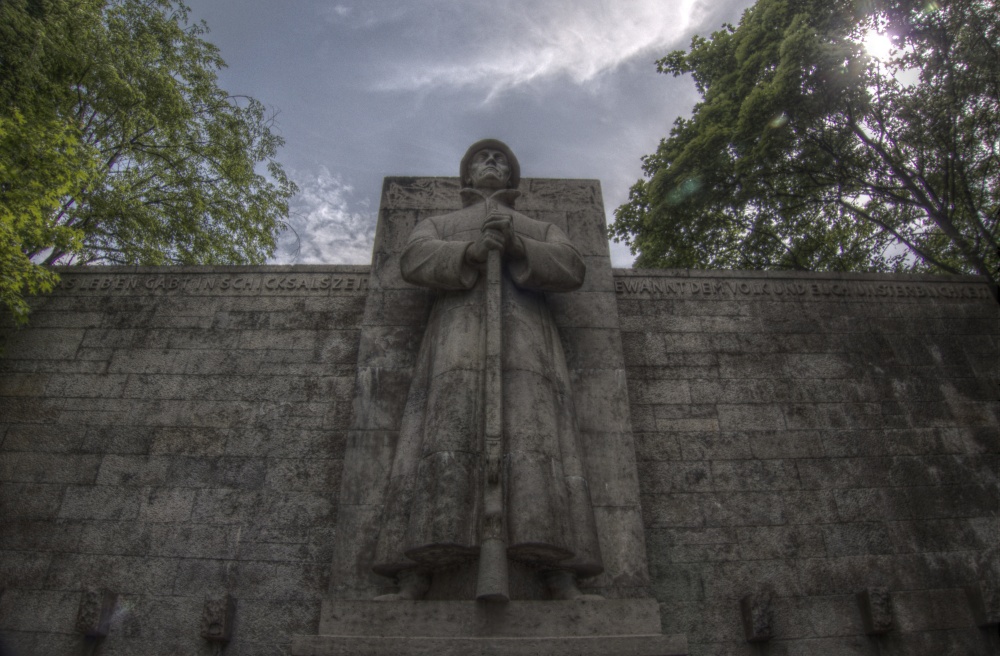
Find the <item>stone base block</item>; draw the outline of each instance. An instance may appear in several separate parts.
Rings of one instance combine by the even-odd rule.
[[[462,601],[377,602],[371,601],[326,601],[323,605],[318,636],[298,636],[293,639],[292,656],[361,656],[365,655],[434,656],[507,656],[546,654],[556,656],[681,656],[687,653],[686,635],[661,635],[658,603],[649,599],[625,599],[621,600],[557,601],[514,601],[503,604]]]
[[[323,601],[319,627],[319,635],[369,636],[477,637],[482,636],[535,637],[659,634],[661,629],[659,606],[653,599],[625,599],[620,600],[552,601],[513,601],[506,603],[491,603],[471,601]]]
[[[562,637],[539,638],[487,637],[472,638],[412,637],[302,636],[293,637],[292,656],[537,656],[541,654],[548,656],[687,656],[687,641],[684,635],[619,635],[614,636]]]

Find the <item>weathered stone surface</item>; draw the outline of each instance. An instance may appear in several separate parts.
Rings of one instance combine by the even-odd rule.
[[[607,245],[598,239],[602,201],[593,182],[574,183],[566,205],[556,203],[559,181],[527,179],[521,210],[558,225],[583,247],[594,274],[586,283],[605,281],[608,289],[547,296],[557,328],[580,343],[566,342],[587,452],[595,471],[625,472],[635,446],[636,485],[599,483],[591,490],[612,531],[643,533],[651,577],[631,576],[593,588],[614,599],[651,593],[660,604],[663,632],[688,636],[688,653],[751,656],[761,649],[745,642],[738,599],[766,584],[774,586],[774,635],[765,648],[769,655],[838,654],[877,655],[996,654],[1000,641],[966,590],[998,575],[998,308],[978,278],[885,275],[612,270],[599,264]],[[323,596],[353,600],[391,591],[362,562],[338,556],[374,539],[381,502],[376,484],[403,405],[379,405],[363,442],[351,429],[356,395],[383,390],[404,398],[432,297],[395,279],[384,289],[370,267],[291,267],[86,268],[62,271],[64,284],[37,303],[28,329],[16,331],[1,320],[0,395],[0,625],[7,648],[26,656],[81,652],[85,639],[73,629],[82,589],[111,586],[122,595],[101,654],[211,653],[197,626],[206,596],[240,595],[239,619],[226,653],[250,656],[289,652],[293,635],[316,635]],[[386,263],[420,219],[456,210],[457,180],[393,179],[373,262]],[[893,589],[894,629],[878,638],[866,636],[855,594],[873,585]],[[358,495],[342,506],[336,495],[344,485]],[[615,398],[628,412],[601,409]],[[619,331],[621,347],[601,341]],[[553,645],[536,643],[529,647],[548,654]]]
[[[649,598],[623,600],[545,601],[515,601],[505,604],[486,604],[469,601],[402,602],[394,604],[370,601],[327,601],[323,604],[319,628],[320,635],[362,636],[395,636],[416,635],[428,637],[468,637],[489,635],[513,637],[529,637],[624,635],[651,634],[660,631],[660,618],[658,604]]]
[[[686,656],[688,643],[680,636],[642,635],[640,636],[532,638],[437,638],[405,637],[337,637],[320,636],[298,637],[293,641],[292,652],[293,656],[381,656],[385,654],[404,656],[532,656],[542,653],[553,656],[604,656],[609,653],[624,656]]]
[[[318,613],[319,600],[328,583],[326,569],[336,517],[329,489],[338,486],[357,358],[357,327],[364,310],[369,267],[197,267],[156,269],[96,268],[64,272],[62,285],[38,307],[32,329],[3,337],[10,346],[0,362],[0,435],[0,508],[5,519],[2,602],[9,645],[25,655],[79,651],[82,643],[64,647],[55,636],[71,634],[81,588],[104,585],[122,593],[122,607],[100,649],[107,654],[193,654],[209,645],[198,636],[197,621],[206,594],[220,595],[236,590],[250,598]],[[229,648],[244,653],[276,653],[299,624],[291,621],[284,630],[242,645],[237,634]],[[50,616],[64,593],[72,597],[58,621]],[[49,558],[43,575],[39,558]]]
[[[0,629],[6,634],[16,631],[39,633],[53,633],[74,634],[76,621],[81,603],[81,591],[78,589],[71,592],[8,588],[0,596]]]
[[[406,654],[561,654],[582,656],[604,654],[664,656],[687,654],[687,643],[682,635],[660,635],[660,609],[654,600],[623,600],[569,601],[515,601],[505,604],[485,604],[472,601],[442,602],[416,602],[328,601],[323,604],[318,637],[296,637],[291,650],[294,655],[393,653]]]
[[[879,640],[879,653],[988,653],[997,647],[976,632],[966,602],[953,597],[975,577],[978,566],[995,572],[998,495],[995,457],[985,466],[976,459],[984,447],[997,449],[995,403],[982,394],[996,387],[999,372],[976,366],[982,356],[997,357],[997,308],[987,288],[973,278],[950,278],[778,273],[615,270],[615,277],[633,425],[642,429],[635,437],[654,594],[664,603],[665,631],[685,627],[694,654],[750,654],[737,613],[719,613],[762,584],[774,585],[774,634],[767,653],[875,654],[876,646],[864,634],[855,591],[873,585],[908,591],[893,594],[896,626]],[[937,621],[930,618],[941,599],[953,599]],[[828,617],[838,627],[821,628],[819,617]],[[971,319],[987,315],[994,324]]]
[[[2,550],[0,554],[0,589],[10,587],[25,588],[29,589],[43,587],[48,569],[53,559],[53,554],[43,552],[39,553]]]

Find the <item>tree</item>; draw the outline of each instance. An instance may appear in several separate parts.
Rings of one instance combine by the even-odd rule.
[[[26,251],[47,247],[67,252],[78,252],[82,246],[82,231],[50,221],[50,217],[64,198],[75,194],[85,187],[92,171],[74,132],[57,121],[30,121],[17,111],[9,117],[0,117],[0,187],[0,302],[10,310],[16,320],[24,322],[29,309],[23,295],[51,291],[58,278],[51,270],[33,263]]]
[[[744,14],[738,27],[728,25],[708,38],[694,37],[689,51],[674,51],[657,62],[658,71],[676,76],[691,73],[701,98],[689,119],[679,118],[655,153],[644,158],[644,178],[631,187],[629,201],[617,210],[612,232],[638,253],[636,266],[655,267],[900,271],[980,274],[997,283],[1000,267],[1000,14],[991,0],[920,2],[902,0],[760,0]],[[891,38],[895,51],[881,61],[865,53],[865,43],[876,33]]]
[[[264,106],[252,98],[229,95],[217,85],[217,71],[225,65],[216,47],[204,40],[205,24],[188,25],[188,8],[176,0],[4,0],[0,5],[0,227],[4,241],[0,251],[0,297],[17,318],[26,316],[23,295],[50,289],[56,276],[40,264],[157,264],[261,263],[272,253],[288,209],[287,202],[297,189],[274,158],[282,143]]]

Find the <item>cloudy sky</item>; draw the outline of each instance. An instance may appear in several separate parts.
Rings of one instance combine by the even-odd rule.
[[[287,142],[278,158],[302,190],[292,204],[291,230],[283,236],[275,263],[369,263],[382,178],[388,175],[457,175],[458,161],[470,143],[493,136],[507,142],[518,156],[525,177],[597,178],[601,180],[609,223],[614,209],[626,200],[629,186],[641,175],[641,155],[653,152],[677,116],[687,116],[697,98],[690,80],[656,74],[654,61],[673,49],[687,47],[693,34],[707,34],[726,22],[736,23],[750,0],[287,0],[187,0],[193,20],[205,20],[211,30],[207,39],[219,46],[228,66],[219,77],[228,92],[254,96],[277,112],[277,128]],[[633,258],[624,244],[611,244],[615,266],[629,266]]]

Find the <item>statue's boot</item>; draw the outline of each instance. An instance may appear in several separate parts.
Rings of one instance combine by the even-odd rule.
[[[422,599],[428,592],[430,585],[430,574],[425,572],[419,572],[415,570],[408,570],[399,573],[397,577],[398,591],[393,593],[378,596],[373,599],[377,601],[409,601]]]
[[[542,581],[547,587],[553,600],[604,600],[603,596],[595,594],[588,594],[584,593],[579,589],[575,574],[569,570],[549,570],[541,573]]]

